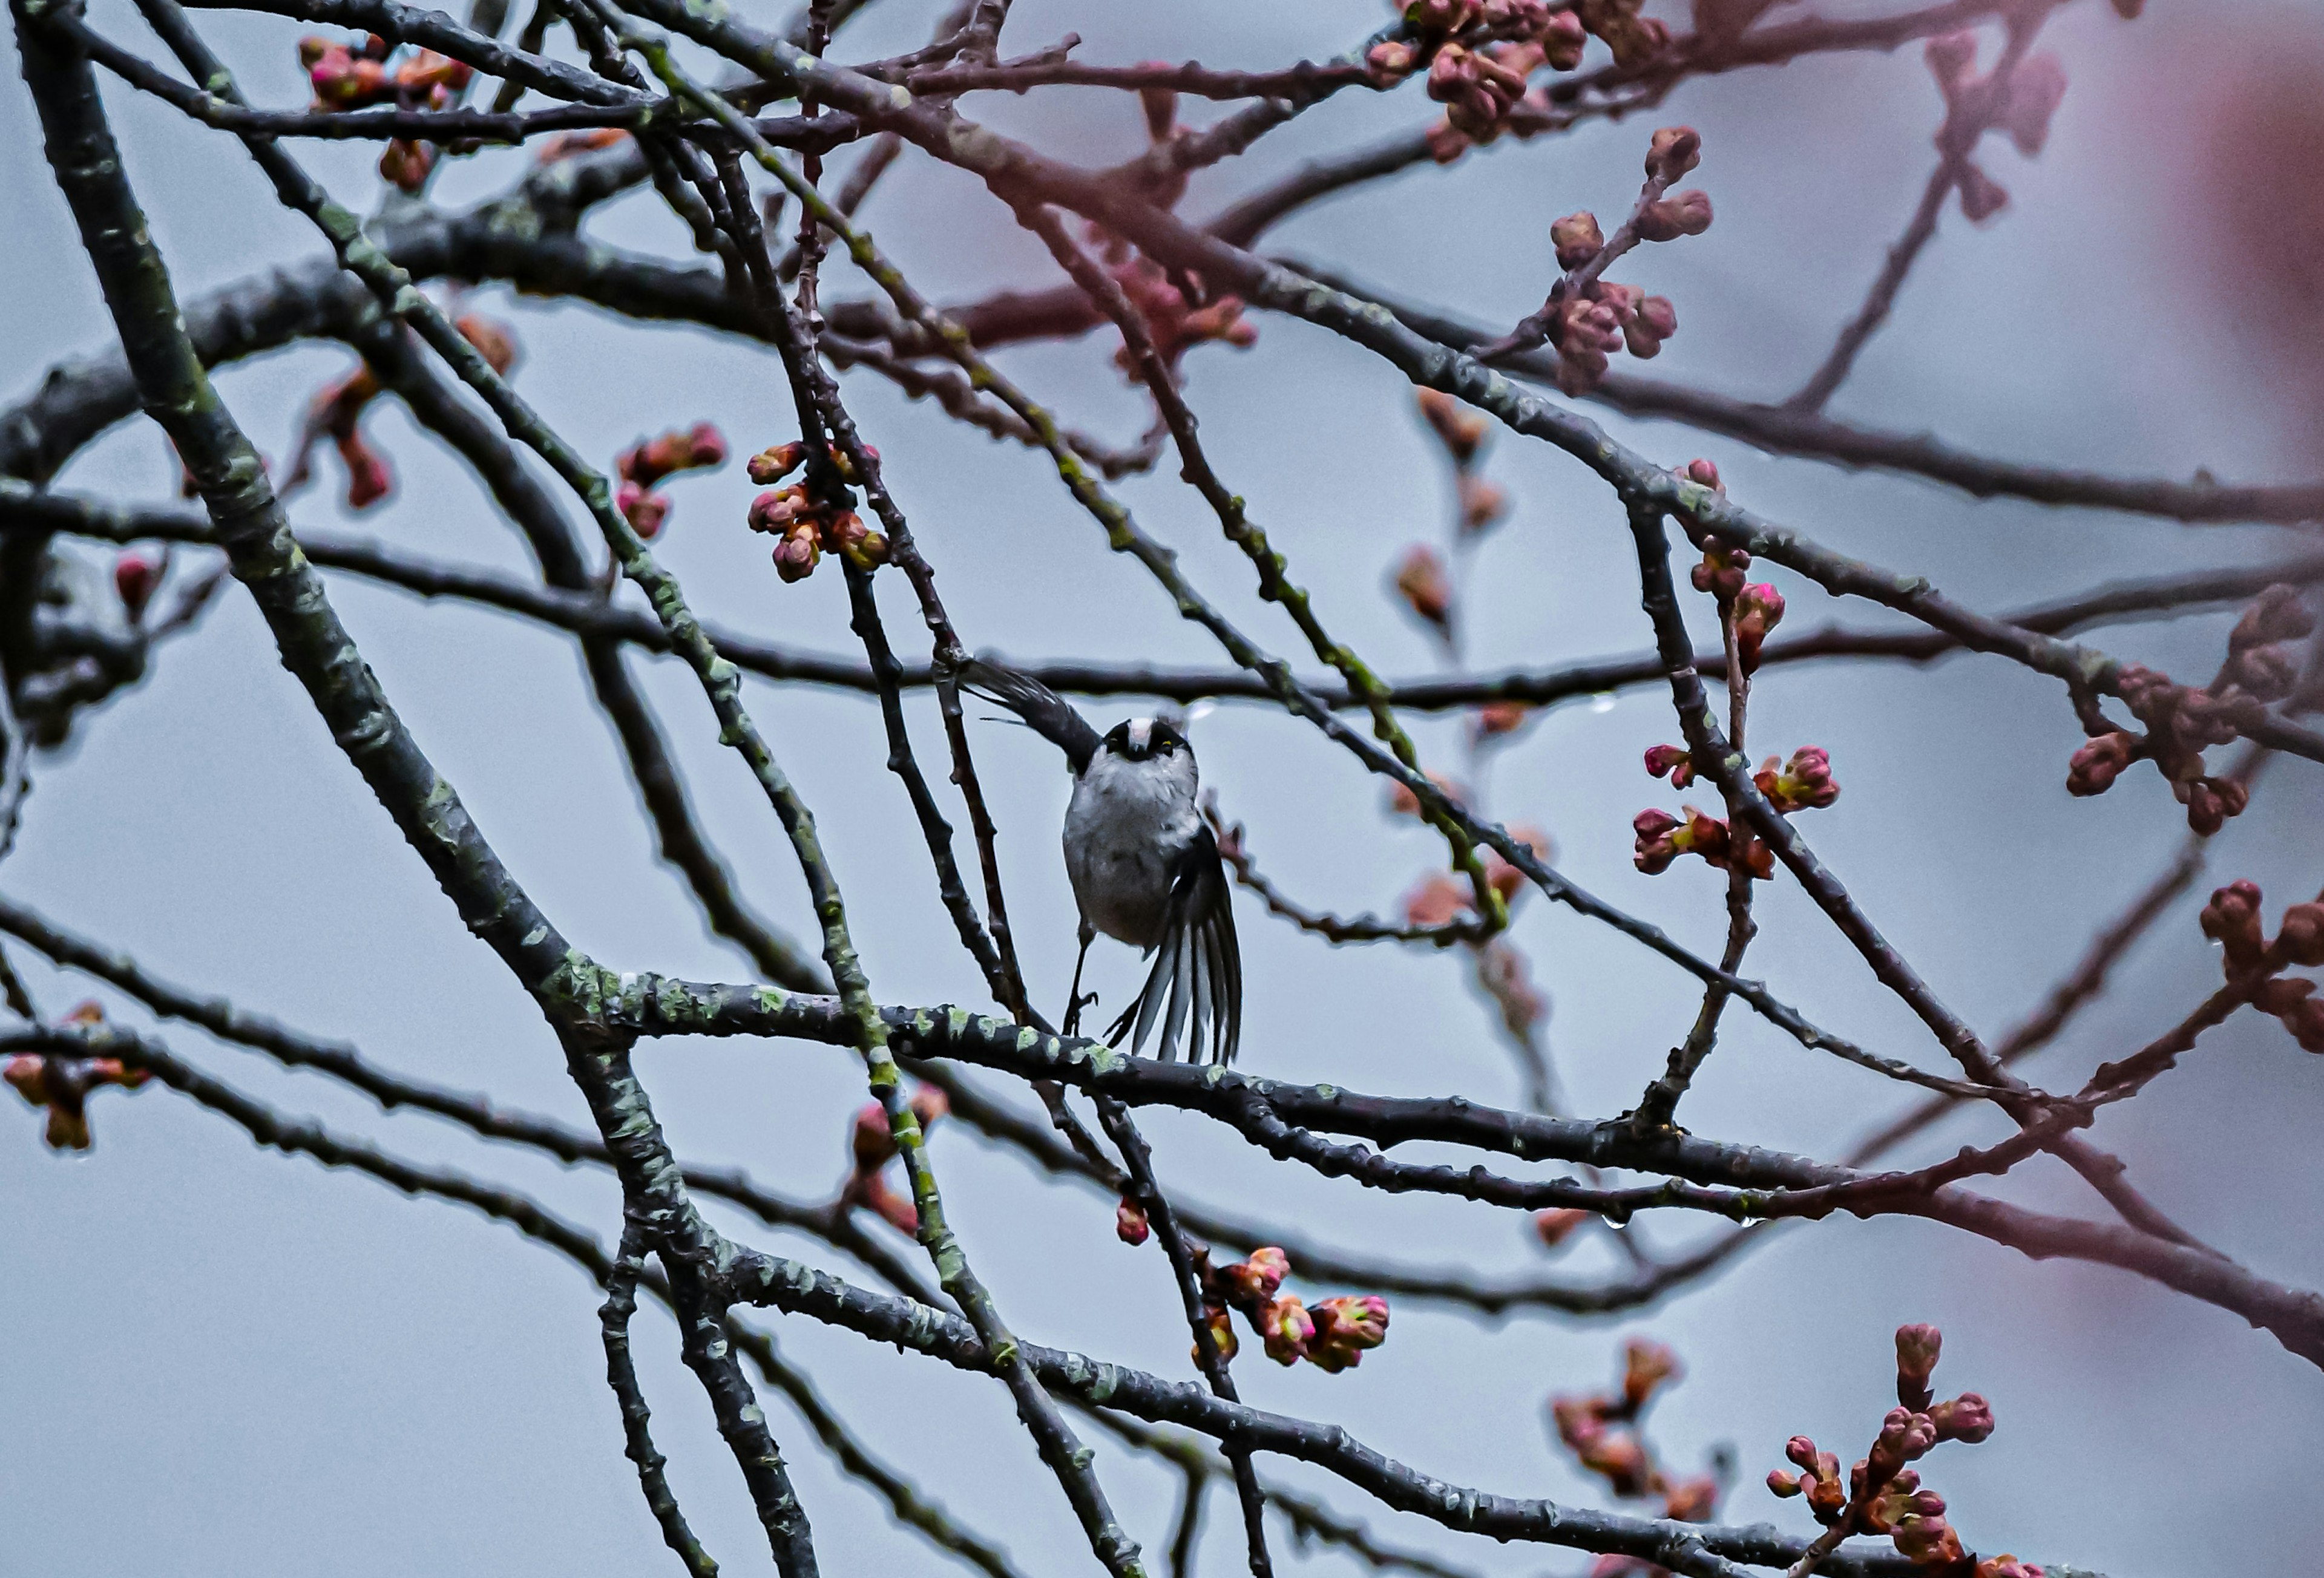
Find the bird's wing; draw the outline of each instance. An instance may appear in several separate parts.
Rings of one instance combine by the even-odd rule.
[[[1064,750],[1075,775],[1084,770],[1100,747],[1101,736],[1075,710],[1045,684],[1025,674],[976,659],[969,659],[959,670],[961,684],[974,694],[1009,709],[1028,725]]]
[[[1108,1031],[1109,1045],[1130,1034],[1138,1053],[1159,1019],[1162,1029],[1156,1056],[1166,1061],[1175,1060],[1182,1029],[1190,1061],[1231,1064],[1239,1047],[1242,988],[1239,946],[1232,917],[1230,887],[1212,830],[1203,825],[1179,861],[1166,913],[1163,940],[1140,995]]]

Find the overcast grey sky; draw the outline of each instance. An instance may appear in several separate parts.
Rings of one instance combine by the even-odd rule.
[[[602,1381],[595,1289],[570,1265],[470,1213],[254,1150],[238,1131],[158,1089],[98,1097],[89,1156],[63,1159],[38,1143],[38,1116],[0,1106],[0,1445],[11,1463],[0,1573],[568,1577],[668,1570]],[[1429,1472],[1508,1493],[1606,1504],[1546,1437],[1550,1392],[1599,1387],[1642,1332],[1689,1366],[1653,1436],[1676,1463],[1731,1443],[1742,1472],[1727,1520],[1812,1526],[1758,1484],[1794,1431],[1862,1452],[1889,1387],[1889,1330],[1929,1319],[1946,1331],[1941,1384],[1991,1399],[2000,1428],[1926,1465],[1978,1549],[2065,1560],[2124,1577],[2307,1570],[2323,1377],[2233,1317],[2119,1272],[2034,1262],[1930,1225],[1843,1220],[1789,1230],[1721,1277],[1618,1323],[1517,1318],[1498,1328],[1400,1305],[1362,1369],[1335,1376],[1245,1361],[1244,1395],[1346,1425]],[[233,587],[141,685],[38,765],[8,895],[129,951],[159,974],[337,1037],[394,1068],[586,1123],[555,1047],[523,994],[465,930],[285,674],[250,603]],[[1834,412],[2013,457],[2227,479],[2313,474],[2319,462],[2263,376],[2266,327],[2244,321],[2190,245],[2206,221],[2191,170],[2232,64],[2312,44],[2324,7],[2159,0],[2135,25],[2090,0],[2045,32],[2072,83],[2035,162],[1989,145],[2014,204],[1973,230],[1953,212]],[[1772,398],[1821,358],[1911,210],[1940,106],[1913,53],[1815,61],[1686,85],[1655,122],[1594,125],[1419,171],[1301,215],[1269,240],[1278,249],[1485,319],[1512,320],[1539,299],[1552,216],[1624,211],[1650,124],[1683,120],[1706,141],[1707,234],[1620,271],[1676,302],[1682,324],[1655,372]],[[1753,739],[1829,747],[1846,794],[1806,830],[1868,911],[1980,1030],[2027,1011],[2180,837],[2177,808],[2151,773],[2094,802],[2062,790],[2077,729],[2055,689],[1998,664],[1797,666],[1754,693]],[[342,578],[332,599],[422,743],[526,887],[577,944],[614,967],[742,978],[655,859],[567,638]],[[1405,545],[1440,534],[1446,482],[1394,370],[1317,330],[1273,317],[1252,349],[1190,358],[1191,394],[1215,462],[1333,622],[1380,670],[1425,672],[1430,644],[1382,594]],[[853,377],[849,395],[972,645],[1019,656],[1218,663],[1037,457]],[[1707,454],[1737,495],[1824,541],[2002,608],[2122,575],[2253,560],[2287,545],[2257,531],[1976,503],[1930,484],[1849,474],[1666,427],[1609,420],[1625,441],[1671,464]],[[2324,1280],[2324,1063],[2247,1016],[2098,1136],[2174,1216],[2263,1274]],[[1456,958],[1325,947],[1244,905],[1246,1064],[1266,1076],[1511,1104],[1518,1085]],[[1017,1329],[1027,1336],[1178,1374],[1186,1344],[1159,1256],[1117,1243],[1111,1201],[1052,1187],[956,1124],[934,1151],[956,1226]],[[819,816],[882,1001],[981,1003],[863,699],[752,683],[747,699]],[[776,1326],[865,1439],[1033,1573],[1084,1569],[1090,1559],[998,1387],[800,1320]],[[637,436],[703,417],[742,454],[794,433],[771,354],[697,331],[637,326],[492,289],[473,304],[516,326],[522,389],[601,462]],[[1311,904],[1386,911],[1433,859],[1431,839],[1312,729],[1226,705],[1193,726],[1205,775],[1276,879]],[[1502,434],[1489,453],[1517,507],[1480,553],[1470,629],[1480,666],[1637,651],[1636,563],[1617,506],[1561,454]],[[1698,863],[1649,880],[1630,866],[1629,818],[1672,797],[1637,769],[1670,716],[1647,691],[1545,717],[1499,761],[1489,809],[1554,835],[1577,881],[1714,952],[1721,883]],[[838,1049],[790,1043],[655,1043],[641,1068],[678,1151],[818,1197],[836,1185],[861,1069]],[[1271,1163],[1212,1125],[1156,1110],[1147,1127],[1167,1185],[1337,1243],[1513,1273],[1542,1262],[1522,1218],[1441,1199],[1381,1197]],[[1692,1018],[1684,977],[1537,898],[1516,934],[1553,1002],[1557,1071],[1574,1109],[1610,1115],[1633,1101]],[[319,251],[229,139],[109,92],[130,168],[183,297]],[[1148,6],[1023,0],[1008,32],[1028,50],[1071,28],[1092,60],[1274,64],[1333,52],[1379,20],[1371,0]],[[1684,1119],[1695,1132],[1829,1157],[1898,1105],[1895,1089],[1733,1014]],[[699,611],[806,647],[854,651],[838,576],[779,585],[736,467],[674,483],[665,556]],[[34,158],[0,173],[0,399],[108,342],[60,197]],[[521,1188],[610,1235],[619,1197],[609,1183],[361,1100],[169,1026],[173,1046],[289,1111]],[[1038,993],[1061,1000],[1074,912],[1055,846],[1067,782],[1028,734],[978,727],[1020,947]],[[908,159],[866,218],[931,295],[956,299],[1053,276],[981,189]],[[521,571],[522,546],[446,453],[383,404],[368,419],[401,483],[393,502],[346,520],[330,488],[303,498],[300,524]],[[1941,1056],[1784,878],[1766,887],[1751,971],[1821,1023],[1934,1067]],[[807,931],[803,890],[763,801],[718,745],[692,679],[640,658],[706,817],[754,903]],[[737,1573],[770,1564],[668,1320],[641,1315],[637,1345],[659,1436],[696,1530]],[[2066,1084],[2179,1016],[2217,979],[2181,903],[2036,1080]],[[2324,777],[2280,763],[2217,841],[2202,885],[2252,875],[2285,902],[2317,882]],[[828,1572],[922,1571],[942,1559],[838,1473],[780,1402],[770,1402]],[[1296,638],[1167,463],[1120,490],[1192,577],[1277,652]],[[1416,94],[1342,95],[1194,189],[1200,213],[1333,146],[1416,124]],[[1129,441],[1145,417],[1098,339],[1008,353],[1004,364],[1077,424]],[[1115,96],[968,101],[971,113],[1081,161],[1127,153],[1143,134]],[[260,446],[280,454],[305,400],[350,361],[336,347],[296,349],[223,372],[220,386]],[[175,463],[143,419],[78,457],[60,484],[127,500],[173,491]],[[294,26],[273,17],[204,14],[253,93],[287,106],[300,95]],[[2223,619],[2123,628],[2100,639],[2172,673],[2209,672]],[[1135,1533],[1166,1544],[1176,1476],[1101,1452],[1101,1472]],[[910,48],[932,23],[934,0],[885,0],[847,34],[845,56]],[[356,143],[299,151],[340,195],[375,199],[373,152]],[[649,197],[591,222],[614,245],[678,251]],[[1459,1554],[1482,1571],[1564,1575],[1587,1564],[1563,1553],[1482,1546]],[[13,54],[0,73],[0,147],[37,145]],[[1379,1533],[1445,1547],[1434,1526],[1332,1491]],[[513,155],[455,167],[447,202],[497,190]],[[1214,1502],[1204,1560],[1234,1570],[1231,1498]],[[1140,966],[1101,944],[1094,983],[1110,1003]],[[45,1011],[92,994],[36,966],[26,977]],[[1929,1137],[1919,1156],[1996,1135],[1979,1117]],[[2090,1209],[2038,1170],[2005,1192]],[[120,0],[92,20],[158,53]],[[1786,576],[1797,628],[1832,606]],[[912,704],[924,762],[942,757],[924,698]],[[1454,724],[1426,724],[1423,748],[1451,759]]]

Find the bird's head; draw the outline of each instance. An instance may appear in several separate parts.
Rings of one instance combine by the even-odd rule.
[[[1141,762],[1158,759],[1193,761],[1192,749],[1177,724],[1171,718],[1140,718],[1129,719],[1114,726],[1102,739],[1102,749],[1128,761]]]

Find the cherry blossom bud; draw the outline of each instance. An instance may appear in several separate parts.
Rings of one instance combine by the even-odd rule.
[[[2253,1003],[2263,1014],[2289,1019],[2301,1010],[2302,1005],[2316,991],[2318,983],[2306,977],[2278,976],[2261,982],[2254,993]]]
[[[1449,633],[1453,593],[1443,560],[1434,549],[1422,544],[1409,549],[1399,564],[1393,583],[1413,612],[1441,632]]]
[[[668,500],[659,493],[649,491],[634,482],[623,481],[616,486],[615,507],[641,538],[650,541],[660,532],[670,509]]]
[[[1536,38],[1545,51],[1545,63],[1553,69],[1562,71],[1571,70],[1580,64],[1586,48],[1587,33],[1580,20],[1571,11],[1561,11],[1552,15]]]
[[[1940,1570],[1965,1563],[1966,1555],[1956,1531],[1941,1518],[1912,1515],[1902,1520],[1891,1536],[1898,1551],[1914,1562]]]
[[[918,1209],[912,1199],[890,1188],[880,1174],[873,1173],[862,1179],[856,1195],[862,1204],[875,1211],[899,1231],[908,1235],[917,1236],[919,1227]]]
[[[1681,474],[1690,481],[1711,489],[1723,497],[1725,491],[1719,469],[1713,462],[1703,458],[1697,458],[1687,463]]]
[[[1683,745],[1659,744],[1649,748],[1644,754],[1644,765],[1650,776],[1656,778],[1670,777],[1674,787],[1683,788],[1692,783],[1694,777],[1690,751]]]
[[[852,1121],[850,1134],[851,1150],[856,1170],[861,1175],[875,1172],[896,1154],[894,1141],[885,1111],[879,1102],[872,1101],[859,1108]]]
[[[46,1060],[39,1055],[27,1054],[12,1057],[0,1071],[0,1078],[17,1091],[23,1100],[34,1106],[47,1106],[50,1098],[45,1078]]]
[[[2039,153],[2045,144],[2052,117],[2067,86],[2064,69],[2056,56],[2046,52],[2024,58],[2010,77],[1999,122],[2020,152],[2030,158]]]
[[[2278,951],[2289,964],[2308,967],[2324,965],[2324,901],[2311,901],[2289,907],[2282,917],[2275,945]]]
[[[1471,714],[1472,731],[1479,739],[1500,738],[1515,732],[1532,718],[1537,709],[1530,703],[1508,701],[1487,702]]]
[[[777,483],[799,466],[807,455],[807,447],[804,443],[796,440],[769,448],[752,457],[746,464],[746,471],[752,482],[763,487]]]
[[[1970,221],[1980,223],[1990,217],[2006,205],[2009,199],[2008,192],[1975,163],[1963,161],[1958,178],[1960,203],[1963,213]]]
[[[1364,1351],[1379,1347],[1385,1341],[1390,1314],[1386,1299],[1377,1295],[1337,1297],[1321,1301],[1309,1312],[1313,1334],[1305,1347],[1305,1356],[1318,1367],[1333,1373],[1358,1364]]]
[[[1442,872],[1434,872],[1423,879],[1403,900],[1403,911],[1407,926],[1433,928],[1449,924],[1471,905],[1471,893],[1467,886]]]
[[[2067,786],[2069,794],[2080,798],[2106,793],[2133,759],[2140,742],[2129,734],[2116,731],[2094,738],[2077,749],[2070,759]]]
[[[773,562],[780,579],[787,583],[795,583],[808,577],[819,561],[820,547],[812,530],[794,532],[784,537],[774,550]]]
[[[1634,1337],[1626,1344],[1623,1385],[1624,1396],[1633,1408],[1644,1407],[1660,1385],[1680,1375],[1680,1367],[1673,1351],[1665,1345]]]
[[[2255,647],[2303,638],[2314,631],[2315,621],[2303,602],[2301,591],[2289,584],[2278,583],[2266,588],[2241,616],[2229,638],[2230,655],[2239,655]]]
[[[1251,1317],[1268,1357],[1287,1367],[1305,1356],[1315,1329],[1314,1321],[1298,1298],[1286,1295],[1263,1304]]]
[[[1952,1400],[1933,1405],[1923,1417],[1933,1428],[1933,1440],[1957,1440],[1974,1445],[1989,1438],[1996,1426],[1989,1404],[1979,1393],[1968,1392]]]
[[[1546,0],[1481,0],[1479,11],[1479,20],[1484,27],[1497,35],[1505,38],[1529,38],[1540,32],[1548,23],[1549,14]]]
[[[1800,1494],[1804,1486],[1803,1477],[1778,1469],[1768,1472],[1766,1481],[1768,1490],[1779,1498],[1788,1499]]]
[[[1417,52],[1410,43],[1398,41],[1388,41],[1372,45],[1366,54],[1366,64],[1374,81],[1382,87],[1392,86],[1409,76],[1417,61]]]
[[[408,195],[416,194],[425,183],[437,160],[437,149],[433,143],[406,139],[390,141],[379,162],[379,173],[383,179]]]
[[[1746,584],[1745,572],[1752,561],[1748,550],[1728,546],[1715,542],[1705,548],[1703,560],[1690,571],[1690,582],[1698,592],[1709,592],[1722,602],[1730,602],[1739,596]]]
[[[348,484],[345,500],[350,509],[362,510],[387,498],[393,491],[392,477],[384,459],[357,435],[339,442],[337,448],[348,470]]]
[[[1786,1458],[1800,1467],[1812,1472],[1817,1468],[1818,1450],[1812,1439],[1803,1435],[1788,1438],[1785,1448]]]
[[[1589,262],[1604,247],[1604,237],[1595,216],[1588,211],[1579,211],[1554,221],[1551,226],[1551,235],[1559,268],[1571,271]]]
[[[2324,996],[2310,996],[2292,1010],[2279,1016],[2302,1050],[2314,1053],[2324,1053]]]
[[[2240,814],[2247,804],[2248,792],[2245,785],[2233,780],[2205,777],[2177,786],[2187,807],[2189,827],[2196,833],[2207,837],[2218,832],[2227,820]]]
[[[915,1088],[907,1101],[923,1133],[932,1129],[936,1123],[949,1114],[949,1098],[942,1088],[933,1085],[922,1084]]]
[[[2292,652],[2282,646],[2256,647],[2236,656],[2230,662],[2229,672],[2235,683],[2258,701],[2268,702],[2277,701],[2291,693],[2299,678],[2299,665]]]
[[[1706,191],[1692,188],[1647,205],[1637,216],[1637,233],[1643,241],[1660,243],[1706,233],[1712,222],[1712,204]]]
[[[1872,1461],[1875,1465],[1894,1460],[1886,1472],[1893,1475],[1896,1467],[1922,1457],[1938,1443],[1941,1429],[1932,1417],[1899,1407],[1888,1412],[1876,1443]],[[1968,1394],[1960,1401],[1967,1403],[1975,1394]],[[1944,1408],[1960,1405],[1938,1405]]]
[[[1553,1249],[1561,1247],[1575,1230],[1591,1218],[1592,1213],[1572,1208],[1553,1208],[1536,1212],[1533,1218],[1534,1230],[1545,1246]]]
[[[1930,1399],[1928,1382],[1938,1362],[1941,1348],[1941,1332],[1933,1325],[1921,1324],[1900,1326],[1895,1333],[1899,1402],[1909,1408],[1925,1408]]]
[[[2006,1553],[2001,1555],[1981,1559],[1974,1569],[1973,1578],[2045,1578],[2044,1569],[2037,1564],[2022,1562],[2013,1555]],[[2118,11],[2127,3],[2133,9],[2125,14],[2135,14],[2138,0],[2116,0]]]
[[[1419,816],[1421,810],[1420,803],[1416,795],[1401,783],[1391,783],[1388,809],[1396,814]],[[1449,801],[1457,806],[1465,801],[1468,792],[1465,787],[1447,775],[1438,772],[1429,772],[1425,776]]]
[[[1506,489],[1471,472],[1462,472],[1457,479],[1456,489],[1461,522],[1464,532],[1472,536],[1480,534],[1506,517],[1510,503]]]
[[[1641,299],[1624,325],[1625,344],[1632,355],[1640,359],[1650,359],[1658,354],[1662,343],[1674,334],[1678,326],[1674,307],[1665,297],[1651,296]]]
[[[1634,1433],[1625,1430],[1606,1430],[1588,1439],[1575,1454],[1582,1466],[1606,1478],[1612,1491],[1618,1498],[1641,1495],[1653,1471],[1642,1443]]]
[[[1434,124],[1425,133],[1425,140],[1432,161],[1438,165],[1448,165],[1455,161],[1473,145],[1471,139],[1452,124],[1449,117]]]
[[[1414,32],[1427,35],[1451,34],[1465,29],[1476,18],[1477,0],[1409,0],[1403,12],[1405,23]]]
[[[1489,430],[1486,417],[1464,408],[1452,397],[1433,389],[1422,388],[1416,390],[1417,402],[1425,419],[1457,463],[1464,466],[1474,459]]]
[[[1637,814],[1633,821],[1635,839],[1634,865],[1642,874],[1655,875],[1666,870],[1681,851],[1673,835],[1683,827],[1679,820],[1658,809],[1650,808]]]
[[[1779,624],[1784,610],[1784,601],[1772,583],[1747,584],[1735,599],[1735,623],[1738,659],[1747,674],[1758,667],[1762,644],[1766,635]]]
[[[2231,969],[2247,969],[2260,964],[2265,947],[2259,913],[2263,895],[2257,885],[2247,880],[2239,880],[2215,890],[2199,919],[2203,934],[2222,944]]]
[[[1720,1480],[1708,1474],[1678,1482],[1665,1491],[1664,1516],[1671,1520],[1684,1522],[1709,1522],[1714,1518],[1722,1486]]]
[[[482,356],[495,373],[505,375],[516,362],[518,352],[513,335],[507,326],[478,315],[471,314],[455,319],[454,327]]]
[[[1139,1246],[1147,1242],[1150,1234],[1149,1224],[1146,1212],[1136,1203],[1125,1196],[1118,1204],[1115,1228],[1118,1238],[1126,1244]]]
[[[1214,1276],[1229,1302],[1250,1313],[1274,1298],[1288,1271],[1288,1259],[1280,1248],[1266,1246],[1253,1252],[1245,1261],[1219,1268]]]
[[[139,554],[126,553],[116,558],[114,567],[115,587],[128,618],[133,624],[139,622],[159,583],[161,571],[157,564]]]
[[[1207,1304],[1204,1307],[1204,1324],[1209,1327],[1218,1354],[1222,1362],[1231,1362],[1239,1352],[1239,1341],[1232,1324],[1230,1312],[1224,1306]],[[1195,1348],[1193,1354],[1197,1364],[1201,1363],[1200,1350]]]
[[[1755,784],[1777,812],[1788,813],[1805,809],[1827,807],[1836,802],[1840,791],[1831,772],[1828,754],[1821,747],[1801,747],[1779,769],[1776,758],[1770,757],[1755,776]]]
[[[1666,184],[1678,180],[1700,164],[1702,143],[1700,134],[1691,126],[1673,126],[1660,129],[1654,133],[1645,163],[1646,174]]]

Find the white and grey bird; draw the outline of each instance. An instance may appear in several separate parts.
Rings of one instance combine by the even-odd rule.
[[[1197,810],[1198,767],[1180,728],[1167,718],[1133,718],[1102,735],[1065,700],[1028,675],[973,661],[960,671],[964,688],[1005,708],[1063,751],[1075,780],[1063,830],[1063,853],[1082,919],[1068,1027],[1079,1017],[1081,967],[1098,931],[1157,957],[1139,997],[1106,1032],[1110,1045],[1128,1035],[1138,1052],[1159,1024],[1158,1058],[1175,1060],[1183,1031],[1189,1061],[1231,1062],[1239,1045],[1241,1007],[1241,969],[1228,882],[1214,837]]]

